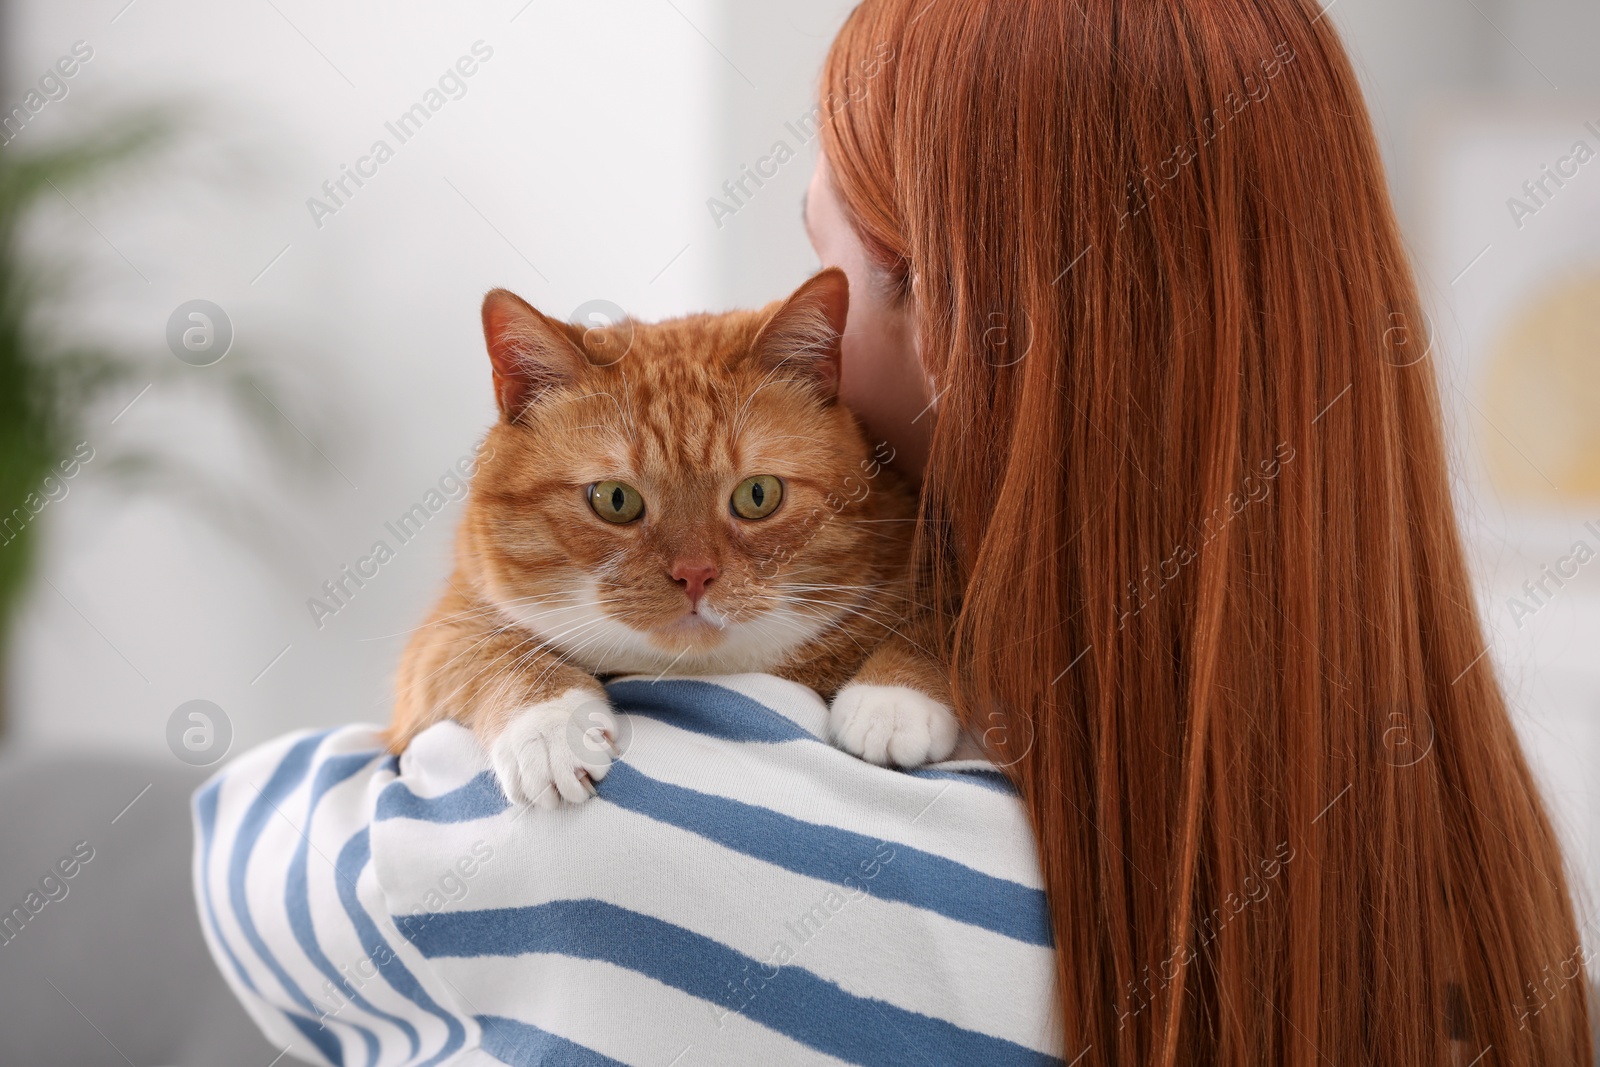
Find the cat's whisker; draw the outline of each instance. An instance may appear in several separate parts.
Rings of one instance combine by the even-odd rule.
[[[492,629],[484,633],[478,638],[427,675],[423,680],[429,680],[467,656],[475,654],[486,645],[505,633],[505,629]]]
[[[596,397],[600,397],[611,401],[616,407],[619,415],[630,429],[636,425],[629,411],[624,410],[623,406],[614,393],[604,390],[596,390],[596,391],[580,395],[575,399],[584,400]]]
[[[489,665],[494,668],[492,673],[485,669],[466,680],[466,685],[476,682],[486,674],[487,678],[482,681],[480,689],[495,694],[492,701],[476,701],[480,706],[499,707],[516,701],[513,689],[513,682],[538,653],[538,649],[530,649],[519,654],[507,663],[502,664],[500,657],[496,657]],[[462,687],[458,687],[455,692],[459,693]]]
[[[781,599],[788,599],[800,602],[807,602],[823,604],[858,602],[864,598],[868,591],[864,590],[856,591],[846,591],[847,595],[834,600],[822,596],[810,595],[805,591],[793,590],[786,590],[777,596]]]
[[[638,424],[637,416],[634,407],[634,400],[630,380],[625,368],[620,373],[625,397],[627,404],[627,419],[630,430],[635,429]]]
[[[758,394],[771,385],[784,384],[796,384],[798,380],[794,378],[786,378],[774,381],[773,377],[794,357],[787,357],[771,367],[756,388],[745,398],[729,432],[730,437],[737,438],[740,434],[750,406]]]
[[[582,620],[554,634],[540,635],[541,642],[545,645],[559,650],[569,637],[581,633],[604,626],[611,621],[607,615],[593,618]]]
[[[830,591],[853,592],[868,592],[880,597],[907,600],[911,599],[908,595],[895,593],[877,586],[827,583],[817,583],[813,584],[787,584],[778,588],[779,593],[791,592],[823,592]]]
[[[430,678],[452,665],[463,657],[473,653],[489,641],[511,630],[510,626],[489,631],[429,675]],[[543,643],[537,636],[530,633],[526,638],[511,647],[508,652],[520,652],[517,663],[541,651]],[[466,685],[476,680],[476,673],[463,680],[450,695],[454,696]],[[491,669],[506,652],[496,654],[483,669]],[[570,628],[567,632],[572,632],[580,626],[598,624],[601,620],[590,620]]]
[[[574,604],[557,605],[536,612],[522,613],[502,612],[502,617],[507,620],[507,628],[518,629],[533,632],[533,628],[530,624],[542,621],[551,617],[583,610],[585,604],[578,603]]]
[[[484,645],[505,631],[501,629],[491,629],[481,634],[465,648],[459,651],[437,667],[422,677],[416,684],[420,684],[431,680],[466,656],[473,654]],[[444,701],[435,701],[443,707]],[[374,705],[381,703],[375,700]]]
[[[856,647],[864,652],[871,651],[859,641],[853,634],[839,626],[839,619],[831,617],[827,617],[810,612],[797,607],[793,609],[796,613],[822,622],[827,626],[836,628],[837,632],[853,643]]]
[[[539,656],[551,654],[551,649],[537,641],[530,641],[527,648],[508,664],[500,668],[492,679],[484,684],[485,688],[494,688],[501,699],[494,701],[491,706],[504,706],[518,701],[511,693],[511,680],[523,672],[525,665]],[[488,671],[497,667],[505,654],[501,653],[492,658],[489,663],[462,681],[448,696],[453,697]],[[558,652],[552,657],[555,661],[530,684],[523,687],[524,691],[531,689],[537,690],[552,671],[566,660]],[[568,629],[567,633],[578,632],[582,627],[596,625],[604,620],[589,620],[585,623]],[[523,645],[517,645],[512,651],[522,649]]]
[[[523,652],[514,658],[512,663],[502,668],[500,665],[507,652],[513,649],[496,653],[476,670],[459,680],[455,686],[437,699],[437,703],[444,708],[452,707],[457,697],[467,689],[486,675],[490,675],[490,681],[483,684],[480,688],[486,689],[499,687],[498,680],[508,678],[527,652]]]
[[[540,673],[535,681],[536,686],[541,685],[560,667],[571,663],[588,651],[604,634],[604,630],[600,633],[585,639],[569,650],[553,649],[545,650],[551,661]],[[616,647],[615,642],[611,648]]]
[[[788,434],[786,435],[779,435],[763,438],[764,442],[770,444],[793,440],[799,440],[814,444],[814,438],[810,436],[802,434]]]
[[[581,592],[560,592],[535,594],[482,604],[469,610],[431,619],[417,630],[430,625],[435,625],[475,618],[489,617],[503,612],[503,608],[527,603],[546,602],[558,596],[571,596],[575,602],[570,605],[558,605],[551,610],[561,610],[568,607],[581,605]]]
[[[431,618],[417,627],[391,634],[359,639],[363,642],[387,640],[416,633],[429,628],[452,622],[492,615],[496,609],[490,606],[476,608],[448,615]]]
[[[690,649],[686,647],[683,651],[678,654],[655,678],[654,681],[658,681],[672,670],[671,669],[687,655]]]
[[[872,614],[870,608],[863,608],[853,605],[835,604],[827,602],[813,601],[798,597],[793,599],[796,604],[804,604],[813,603],[828,607],[840,609],[840,616],[854,616],[879,626],[909,641],[912,640],[891,624],[879,618]],[[802,610],[796,606],[795,611]]]

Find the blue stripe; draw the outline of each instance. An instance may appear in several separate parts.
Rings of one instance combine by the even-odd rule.
[[[331,1062],[336,1065],[341,1065],[343,1061],[342,1047],[320,1022],[295,1013],[280,1009],[281,1012],[303,1037],[316,1048]]]
[[[321,764],[314,779],[305,819],[308,833],[304,834],[289,867],[285,895],[285,906],[291,930],[308,959],[338,991],[330,1019],[342,1008],[343,997],[371,1016],[388,1021],[405,1035],[410,1045],[410,1057],[415,1058],[420,1048],[420,1038],[415,1028],[407,1021],[378,1008],[361,995],[325,954],[317,940],[309,905],[308,876],[309,832],[319,803],[328,790],[370,766],[378,752],[366,751],[329,758]],[[377,1065],[381,1046],[374,1031],[351,1020],[334,1018],[335,1022],[350,1026],[358,1033],[366,1047],[369,1067]]]
[[[772,810],[654,780],[625,763],[617,763],[598,786],[598,796],[625,809],[680,828],[737,851],[802,875],[869,893],[877,898],[909,904],[1025,943],[1047,947],[1053,943],[1044,892],[1014,882],[990,876],[949,859],[898,843],[887,846],[878,839],[833,827],[804,822]],[[891,847],[889,860],[880,856],[879,847]],[[866,874],[876,859],[876,874]]]
[[[421,1008],[440,1019],[446,1026],[447,1034],[445,1043],[435,1055],[418,1067],[427,1067],[444,1062],[464,1045],[465,1029],[459,1020],[436,1003],[401,961],[383,936],[359,899],[356,885],[371,856],[369,830],[364,828],[347,842],[335,863],[337,889],[342,903],[372,964],[391,986]]]
[[[628,1067],[625,1064],[532,1025],[500,1016],[480,1015],[475,1018],[482,1030],[481,1049],[502,1062],[517,1067]]]
[[[217,920],[211,887],[211,857],[220,792],[221,779],[216,779],[195,794],[194,805],[200,827],[201,841],[201,889],[205,918],[216,943],[220,945],[241,983],[253,993],[259,995],[256,985],[233,950],[231,943],[223,936]]]
[[[903,772],[914,777],[933,780],[950,780],[978,786],[1013,797],[1017,795],[1014,786],[1004,773],[997,770],[980,769],[948,770],[929,768],[922,768]]]
[[[1060,1060],[1000,1038],[969,1031],[947,1021],[897,1007],[885,1001],[851,995],[837,985],[795,965],[767,964],[684,928],[597,900],[568,900],[531,907],[445,913],[426,921],[410,916],[394,917],[402,932],[429,958],[555,954],[606,962],[632,970],[741,1015],[812,1048],[851,1063],[880,1067],[902,1067],[909,1062],[991,1067],[1061,1064]]]
[[[779,743],[799,740],[820,741],[817,737],[773,709],[737,692],[715,684],[687,679],[671,679],[660,681],[624,680],[607,685],[606,690],[617,710],[656,719],[686,730],[734,742]]]
[[[505,810],[508,804],[491,773],[485,771],[458,788],[435,797],[420,797],[398,779],[385,786],[378,797],[374,817],[375,822],[404,818],[439,823],[458,823],[491,817]]]
[[[277,979],[287,995],[305,1011],[317,1016],[320,1012],[274,956],[259,933],[251,916],[245,887],[247,868],[251,854],[267,822],[277,812],[277,806],[307,775],[312,755],[332,730],[309,735],[295,744],[284,757],[248,809],[236,832],[228,870],[229,901],[244,936],[257,955]],[[343,1049],[335,1037],[319,1025],[312,1029],[302,1024],[308,1021],[285,1009],[280,1009],[336,1067],[343,1066]]]

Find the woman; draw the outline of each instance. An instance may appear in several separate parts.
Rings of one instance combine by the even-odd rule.
[[[1488,657],[1449,495],[1438,397],[1420,309],[1356,80],[1324,12],[1301,0],[1106,3],[868,0],[844,26],[824,70],[824,100],[857,96],[823,131],[826,166],[811,194],[823,257],[853,269],[853,289],[882,295],[859,313],[886,355],[855,356],[858,409],[885,434],[918,435],[903,406],[880,406],[870,364],[931,388],[938,416],[928,444],[921,553],[940,588],[965,594],[950,651],[962,712],[1007,762],[1032,820],[1051,904],[1067,1050],[1087,1063],[1233,1063],[1590,1063],[1580,946],[1557,844],[1515,737]],[[895,62],[863,94],[857,73],[882,41],[893,44]]]
[[[865,0],[834,42],[823,73],[823,153],[807,201],[808,228],[821,259],[851,275],[842,395],[923,483],[917,562],[929,603],[959,603],[946,653],[962,719],[1010,775],[1033,834],[1054,943],[1054,991],[1031,954],[941,941],[937,923],[856,946],[862,984],[887,966],[923,1008],[885,1014],[875,1043],[844,1010],[736,976],[733,1001],[682,975],[654,978],[702,997],[745,1030],[716,1050],[659,1034],[651,1061],[1026,1062],[1041,1052],[1072,1064],[1577,1064],[1590,1062],[1582,954],[1558,847],[1494,681],[1449,495],[1438,398],[1418,301],[1355,78],[1324,13],[1303,0]],[[408,781],[376,780],[372,754],[319,751],[294,779],[317,796],[360,792],[325,839],[308,819],[307,844],[346,842],[326,891],[301,903],[365,916],[372,878],[425,897],[434,871],[372,859],[384,808],[481,817],[494,801],[428,769],[458,737],[409,754]],[[617,1062],[541,1033],[506,1032],[468,1001],[529,980],[527,970],[450,995],[450,978],[363,960],[396,989],[408,981],[459,1006],[439,1005],[397,1054],[373,1037],[368,1062],[420,1062],[474,1045],[516,1062]],[[220,874],[213,841],[246,768],[200,796],[199,891],[245,900],[277,882],[245,861]],[[284,1000],[268,971],[233,957],[236,943],[269,955],[289,941],[207,914],[222,967],[271,1033],[288,1033],[264,1006]],[[992,844],[957,858],[1008,866],[992,892],[1031,881],[1007,849],[1015,828],[963,784],[951,826],[971,814]],[[614,954],[624,1001],[592,1007],[622,1030],[651,1015],[651,988],[626,983],[649,969]],[[907,816],[883,833],[890,852],[929,829],[904,795],[874,796],[836,819],[899,803]],[[427,905],[395,929],[425,955],[438,910]],[[467,931],[481,955],[524,935],[514,924]],[[378,1018],[376,978],[332,1013]],[[274,813],[252,802],[234,820],[262,834]],[[329,1045],[294,1023],[328,1059],[361,1046],[346,1036]],[[603,805],[570,814],[574,849]],[[610,931],[577,923],[578,957]],[[804,720],[803,696],[757,693]],[[565,877],[512,854],[527,878]],[[277,780],[247,783],[280,808]],[[1027,915],[1023,898],[1009,898],[1000,922]],[[685,892],[723,892],[709,873]],[[798,1042],[774,1052],[762,1027]],[[830,988],[859,994],[852,974]]]

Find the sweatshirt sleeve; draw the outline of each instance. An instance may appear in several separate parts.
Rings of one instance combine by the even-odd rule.
[[[398,761],[383,750],[375,727],[351,726],[329,731],[291,735],[245,753],[214,776],[194,797],[194,885],[204,936],[223,977],[270,1041],[299,1059],[330,1064],[402,1065],[477,1062],[478,1028],[455,994],[397,929],[372,859],[372,822],[379,795],[399,775]]]
[[[276,1047],[304,1060],[335,1065],[580,1064],[590,1067],[747,1067],[758,1064],[888,1067],[1062,1067],[1051,928],[1028,818],[1001,770],[980,761],[951,761],[905,773],[870,765],[826,743],[827,705],[807,687],[765,674],[701,679],[620,677],[606,687],[618,715],[615,757],[591,801],[548,810],[509,804],[470,729],[444,721],[420,733],[397,760],[382,749],[378,729],[366,725],[293,735],[245,753],[195,794],[195,889],[205,936],[223,978]],[[588,745],[576,722],[568,743]]]

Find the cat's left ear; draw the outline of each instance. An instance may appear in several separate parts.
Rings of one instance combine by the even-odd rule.
[[[521,421],[532,403],[549,390],[576,381],[588,364],[581,347],[581,338],[574,327],[549,318],[506,289],[496,289],[487,294],[482,307],[482,321],[494,375],[497,403],[507,423]]]
[[[807,381],[829,400],[837,398],[840,376],[841,340],[846,325],[849,303],[849,283],[844,271],[836,267],[823,270],[803,284],[773,314],[762,328],[753,346],[755,357],[767,368],[792,373],[793,377]]]

